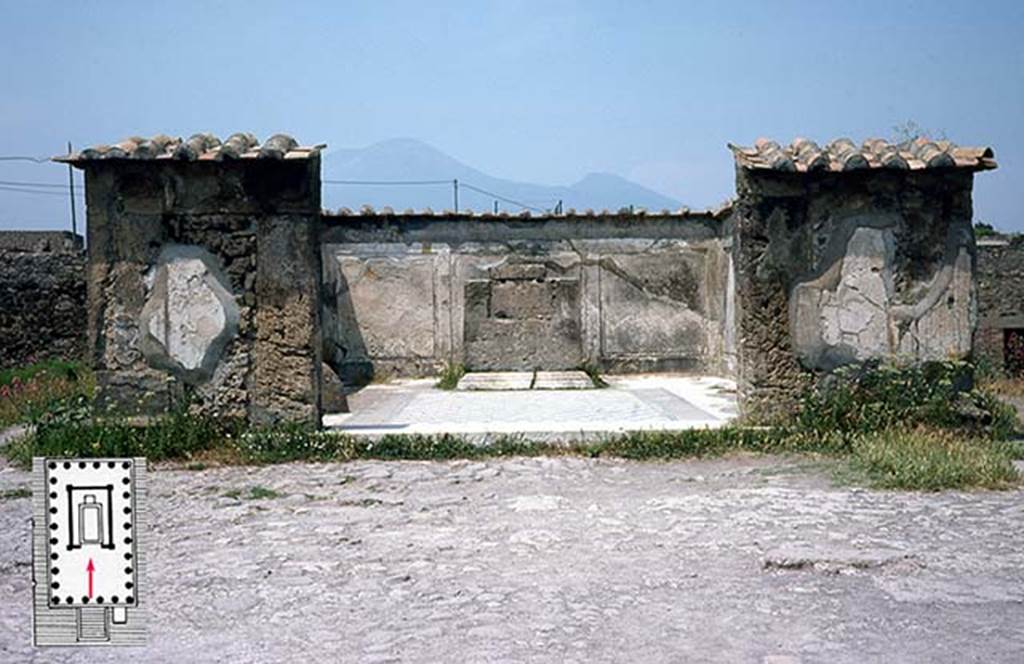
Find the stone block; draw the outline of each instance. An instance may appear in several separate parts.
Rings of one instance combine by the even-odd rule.
[[[511,371],[507,372],[469,372],[461,378],[456,389],[462,391],[504,391],[513,390],[518,391],[531,389],[534,375],[531,371],[518,372]]]
[[[536,280],[543,279],[547,273],[546,265],[537,263],[505,263],[489,270],[491,279],[500,280]]]
[[[537,371],[534,378],[533,389],[540,390],[563,390],[596,389],[588,374],[583,371]]]
[[[579,305],[579,283],[575,280],[546,280],[544,281],[497,281],[491,283],[489,311],[489,317],[507,319],[551,319],[569,317]]]

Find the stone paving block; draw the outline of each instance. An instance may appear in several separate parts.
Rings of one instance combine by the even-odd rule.
[[[534,382],[533,389],[540,390],[588,389],[594,389],[595,387],[589,376],[584,371],[537,371]]]
[[[510,390],[530,390],[533,380],[533,372],[472,372],[466,374],[459,382],[457,389],[463,391],[487,390],[491,391]]]

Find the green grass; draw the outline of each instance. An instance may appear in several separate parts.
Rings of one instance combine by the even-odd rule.
[[[259,485],[253,485],[246,491],[237,488],[226,491],[223,496],[234,499],[259,500],[274,499],[279,498],[283,495],[276,491]]]
[[[888,489],[909,489],[931,491],[946,489],[984,488],[999,489],[1018,484],[1019,478],[1007,449],[987,439],[967,439],[950,432],[922,429],[910,430],[893,430],[863,435],[854,443],[851,464],[853,469],[863,472],[873,486]]]
[[[585,363],[580,365],[579,369],[588,375],[595,388],[605,388],[609,387],[609,383],[602,377],[597,366],[589,363]]]
[[[88,402],[92,397],[94,385],[92,374],[81,363],[58,360],[48,360],[25,367],[11,368],[0,371],[0,427],[31,422],[61,408],[77,402]]]
[[[123,418],[95,419],[89,410],[60,413],[53,417],[40,419],[33,434],[19,438],[6,448],[7,458],[24,467],[30,465],[32,456],[75,457],[144,456],[153,461],[172,459],[189,459],[200,453],[227,445],[235,434],[231,424],[179,411],[155,419],[146,426]]]
[[[24,367],[12,367],[0,370],[0,386],[11,385],[14,381],[27,382],[38,376],[43,375],[56,378],[61,377],[74,380],[85,372],[81,362],[55,359],[38,362]]]
[[[8,500],[15,499],[30,498],[32,494],[31,489],[24,487],[19,487],[19,488],[0,490],[0,500]]]
[[[449,363],[443,370],[436,387],[445,390],[454,390],[465,373],[465,367],[461,364],[456,364]]]
[[[26,468],[34,456],[144,456],[152,460],[184,460],[189,468],[200,469],[216,463],[344,462],[358,459],[413,460],[441,460],[517,456],[566,455],[652,460],[715,456],[737,452],[814,454],[836,460],[837,476],[856,478],[880,488],[935,490],[943,488],[1003,488],[1019,481],[1011,459],[1024,457],[1024,442],[1009,442],[1016,425],[1015,413],[988,392],[970,389],[959,363],[938,363],[915,368],[859,367],[840,371],[804,399],[802,412],[781,427],[729,426],[717,429],[636,432],[612,436],[594,442],[559,445],[534,442],[523,436],[505,436],[484,447],[457,435],[388,435],[373,441],[296,425],[250,429],[179,411],[154,419],[145,427],[124,418],[96,418],[86,403],[58,399],[44,415],[35,418],[36,432],[11,443],[5,451],[12,460]],[[441,382],[456,385],[463,369],[455,364],[447,368]],[[248,497],[275,498],[256,486]]]

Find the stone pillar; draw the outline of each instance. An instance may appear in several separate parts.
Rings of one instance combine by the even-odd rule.
[[[970,353],[975,314],[973,278],[974,244],[971,223],[972,172],[968,169],[930,168],[915,171],[879,168],[837,172],[784,172],[738,167],[734,235],[740,402],[743,415],[758,422],[792,414],[803,391],[820,377],[845,364],[884,359],[903,363],[967,358]]]
[[[257,302],[254,367],[250,416],[254,422],[264,424],[282,421],[301,421],[318,425],[321,409],[321,360],[320,289],[319,214],[262,218],[257,225],[257,266],[255,283]]]
[[[99,406],[131,414],[156,414],[185,403],[194,411],[256,423],[300,422],[318,426],[320,415],[319,273],[320,165],[318,148],[300,148],[288,137],[276,136],[261,147],[250,136],[238,134],[223,143],[210,136],[196,136],[185,142],[164,137],[90,149],[63,159],[84,170],[86,182],[89,266],[89,334],[92,363],[97,375]]]

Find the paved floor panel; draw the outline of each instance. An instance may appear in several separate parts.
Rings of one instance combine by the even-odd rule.
[[[658,375],[608,377],[609,387],[603,389],[568,390],[449,391],[437,389],[432,380],[404,380],[382,385],[372,385],[348,397],[351,413],[325,415],[324,424],[333,429],[359,435],[377,436],[398,432],[414,434],[454,433],[472,435],[523,433],[535,438],[575,438],[638,430],[673,430],[722,426],[736,415],[734,384],[721,378]]]

